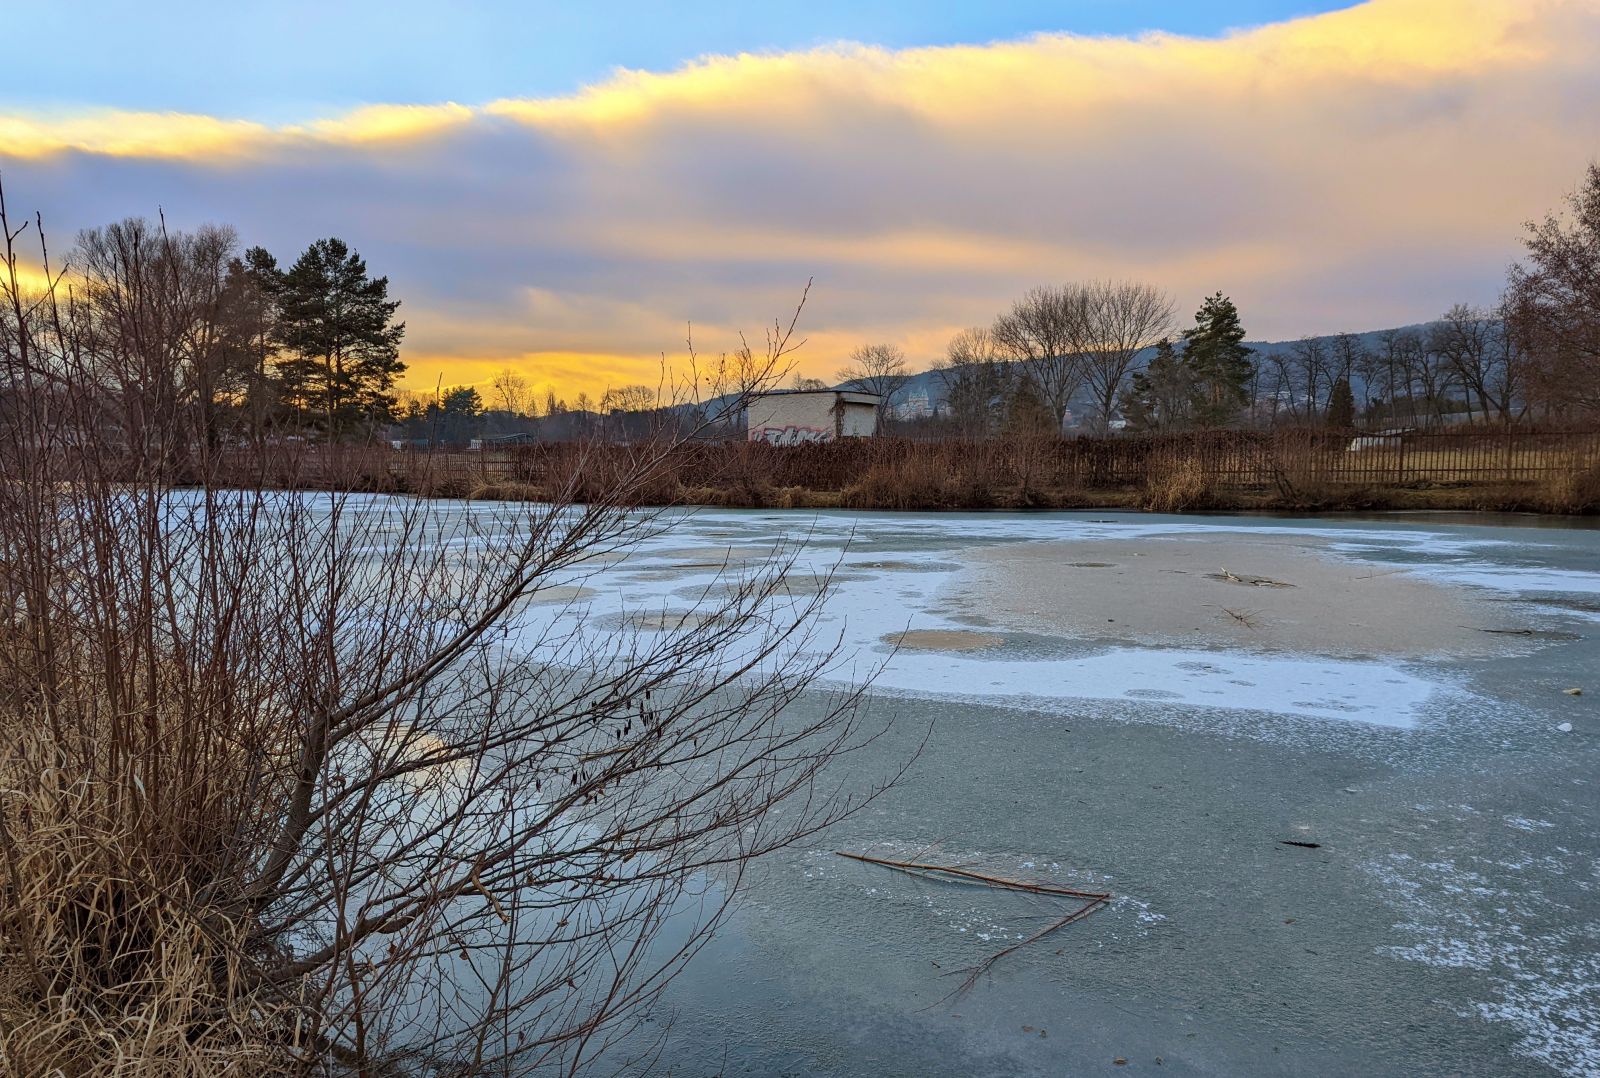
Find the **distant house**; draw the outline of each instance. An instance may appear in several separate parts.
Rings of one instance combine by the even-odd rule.
[[[812,442],[829,442],[848,437],[869,437],[875,434],[881,398],[878,394],[846,390],[776,390],[755,396],[746,407],[747,436],[750,441],[764,441],[774,445],[791,445]]]
[[[1416,433],[1416,428],[1392,428],[1358,435],[1348,444],[1347,451],[1352,452],[1376,448],[1398,448],[1406,435]]]
[[[927,418],[936,414],[936,407],[929,392],[925,387],[917,391],[904,392],[888,407],[896,420],[903,420]]]

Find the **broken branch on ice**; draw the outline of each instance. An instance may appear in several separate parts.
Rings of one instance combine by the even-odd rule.
[[[994,888],[1054,897],[1063,897],[1083,900],[1081,904],[1063,917],[1030,936],[991,955],[967,971],[962,985],[956,990],[957,994],[967,991],[1002,958],[1045,937],[1108,904],[1112,896],[1109,892],[1096,892],[1063,887],[1045,882],[1020,880],[986,874],[957,866],[938,865],[911,861],[898,861],[842,851],[834,851],[837,856],[921,876],[955,882],[973,883]]]

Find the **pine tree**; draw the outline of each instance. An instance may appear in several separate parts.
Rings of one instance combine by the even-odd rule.
[[[1241,411],[1249,402],[1249,384],[1255,372],[1251,350],[1242,345],[1245,334],[1236,308],[1232,301],[1219,292],[1205,300],[1196,315],[1196,326],[1184,331],[1184,360],[1199,382],[1201,389],[1201,401],[1197,419],[1203,426],[1225,426],[1235,421]]]
[[[1133,374],[1130,387],[1121,397],[1120,407],[1131,430],[1150,432],[1182,429],[1191,426],[1202,402],[1199,382],[1184,356],[1177,353],[1170,339],[1164,339],[1155,346],[1155,354],[1145,369]]]
[[[1349,430],[1355,427],[1355,402],[1348,378],[1342,377],[1335,382],[1331,391],[1326,414],[1326,422],[1329,427],[1338,430]]]
[[[457,446],[465,445],[481,434],[481,417],[485,409],[481,396],[476,388],[468,386],[447,389],[435,406],[438,413],[439,439],[443,444]]]
[[[273,288],[279,311],[278,339],[285,353],[278,366],[281,400],[303,424],[320,428],[332,439],[360,434],[369,438],[392,416],[394,380],[405,368],[397,353],[406,326],[393,320],[400,302],[387,299],[388,278],[369,278],[365,262],[341,240],[334,238],[315,241],[290,269],[278,275]]]
[[[277,353],[277,293],[281,275],[274,257],[262,247],[251,247],[241,259],[230,261],[224,283],[219,319],[223,347],[228,353],[230,365],[238,371],[242,385],[240,397],[248,430],[257,436],[263,431],[277,410],[277,398],[273,375],[273,361]]]
[[[1036,436],[1054,433],[1059,431],[1055,413],[1039,391],[1032,379],[1023,377],[1016,380],[1007,399],[1003,427],[1004,433],[1015,436]]]

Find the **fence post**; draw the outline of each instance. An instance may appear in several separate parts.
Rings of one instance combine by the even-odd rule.
[[[1404,486],[1405,481],[1405,461],[1406,433],[1402,431],[1396,436],[1398,441],[1396,467],[1396,485]]]

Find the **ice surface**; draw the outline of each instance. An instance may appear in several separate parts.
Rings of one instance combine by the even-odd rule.
[[[844,683],[872,674],[877,692],[1025,702],[1035,707],[1080,700],[1118,701],[1143,708],[1215,708],[1412,728],[1426,703],[1452,686],[1419,670],[1387,662],[1099,644],[1089,648],[1031,637],[1018,626],[986,623],[982,630],[1016,642],[975,653],[894,650],[887,641],[907,630],[972,631],[973,625],[944,612],[940,600],[962,566],[952,553],[966,546],[1021,540],[1238,534],[1239,526],[1167,521],[1104,524],[1071,517],[916,516],[806,516],[706,511],[684,516],[670,532],[645,543],[626,560],[573,581],[595,591],[591,625],[612,626],[668,613],[669,620],[696,608],[695,597],[780,544],[798,536],[809,544],[798,552],[793,579],[802,584],[836,571],[842,577],[818,622],[823,634],[840,645],[840,660],[830,668],[830,677]],[[1249,528],[1250,533],[1338,536],[1351,549],[1378,546],[1412,557],[1429,553],[1452,556],[1499,541],[1472,542],[1435,533],[1264,525]],[[549,618],[571,615],[571,611],[528,612],[525,632]]]

